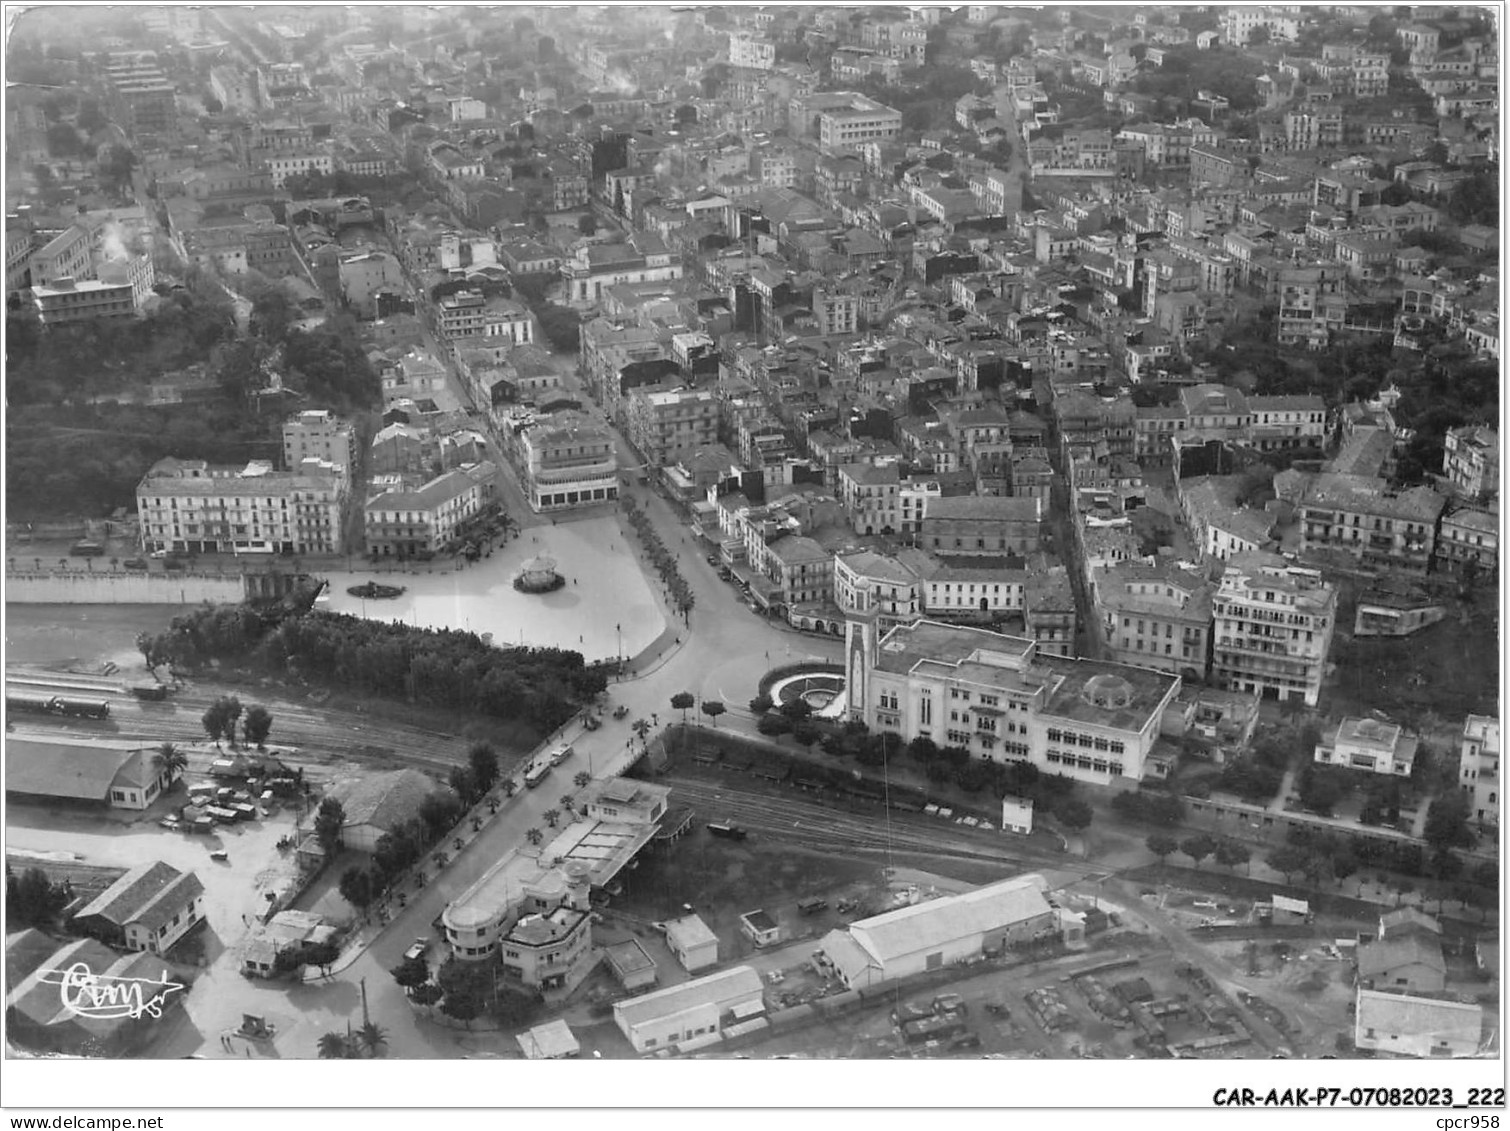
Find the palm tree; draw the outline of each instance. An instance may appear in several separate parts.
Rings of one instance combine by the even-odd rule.
[[[529,828],[525,835],[526,839],[531,846],[539,847],[543,840],[544,836],[541,830],[536,827]]]
[[[175,780],[183,774],[188,765],[187,754],[177,749],[172,742],[164,742],[157,749],[152,758],[153,767],[161,777],[165,775],[167,779],[165,790],[171,788]]]
[[[561,816],[560,810],[556,808],[549,808],[542,815],[550,828],[554,829],[557,825]]]
[[[562,796],[560,800],[560,807],[568,813],[575,812],[575,799],[572,794],[568,793]]]
[[[513,778],[507,778],[501,784],[501,788],[506,798],[512,798],[516,793],[518,789],[518,784]]]
[[[642,718],[636,720],[632,725],[632,729],[637,737],[643,741],[651,729],[651,724],[646,720]]]
[[[576,787],[580,789],[588,786],[592,780],[591,774],[584,770],[574,775],[573,782]]]
[[[334,1031],[325,1033],[318,1041],[318,1056],[322,1059],[345,1059],[351,1057],[351,1046],[347,1035]]]
[[[376,1057],[379,1049],[388,1046],[388,1036],[385,1030],[377,1023],[369,1020],[360,1028],[359,1039],[362,1045],[367,1051],[369,1056]]]

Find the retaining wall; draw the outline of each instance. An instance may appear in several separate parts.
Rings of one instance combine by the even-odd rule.
[[[154,604],[159,605],[217,603],[241,603],[248,596],[244,579],[237,574],[165,573],[138,573],[81,570],[54,573],[10,572],[5,577],[4,598],[7,603],[63,604]]]

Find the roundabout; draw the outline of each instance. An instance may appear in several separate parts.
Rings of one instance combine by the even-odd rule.
[[[769,696],[777,707],[800,699],[810,707],[814,717],[828,719],[842,718],[847,707],[844,675],[832,664],[800,664],[770,672],[762,683],[763,693]]]

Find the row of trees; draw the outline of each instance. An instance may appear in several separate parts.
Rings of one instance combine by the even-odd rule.
[[[665,546],[646,511],[630,496],[624,494],[621,498],[629,522],[634,528],[646,553],[668,591],[674,608],[688,623],[695,598],[690,586],[680,572],[676,555]]]
[[[237,696],[218,696],[202,715],[202,724],[210,739],[218,744],[223,738],[232,748],[236,748],[236,735],[237,721],[241,720],[242,735],[244,742],[263,750],[274,720],[271,714],[264,706],[255,704],[245,709],[244,718],[242,706]]]
[[[276,676],[430,706],[473,711],[526,723],[543,733],[556,729],[605,688],[606,674],[585,665],[579,652],[548,648],[494,648],[467,631],[425,629],[316,612],[258,611],[245,606],[208,606],[174,618],[168,630],[147,641],[144,650],[176,667],[195,670],[213,660],[252,673]]]
[[[1248,867],[1251,857],[1250,849],[1235,841],[1218,838],[1205,833],[1197,833],[1179,840],[1168,834],[1156,833],[1150,835],[1145,842],[1146,847],[1164,863],[1167,857],[1178,852],[1190,858],[1194,866],[1198,869],[1202,860],[1212,856],[1219,865],[1235,870],[1238,866]]]
[[[1073,796],[1074,780],[1062,774],[1045,775],[1029,762],[988,762],[974,757],[966,746],[941,746],[925,735],[906,742],[893,732],[871,733],[863,722],[852,720],[839,727],[813,722],[811,705],[796,697],[777,709],[769,696],[761,695],[750,702],[751,711],[758,716],[757,731],[771,738],[789,734],[804,748],[820,742],[824,752],[838,758],[853,758],[862,766],[877,767],[904,753],[923,767],[928,781],[940,784],[951,783],[970,795],[987,792],[999,799],[1009,796],[1029,798],[1040,812],[1050,812],[1063,826],[1077,832],[1090,825],[1094,812],[1086,802]]]

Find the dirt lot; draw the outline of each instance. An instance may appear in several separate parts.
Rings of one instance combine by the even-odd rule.
[[[833,905],[842,894],[884,893],[884,878],[879,869],[868,864],[827,857],[763,837],[740,842],[717,838],[700,828],[681,840],[642,855],[637,868],[620,876],[625,893],[613,900],[613,910],[639,920],[658,921],[682,915],[683,905],[691,905],[720,939],[720,959],[740,957],[754,952],[754,947],[740,932],[738,916],[755,909],[764,909],[781,923],[783,940],[818,937],[842,921]],[[830,908],[806,917],[796,910],[797,900],[816,893],[830,898]],[[875,897],[877,907],[884,906],[884,894]]]
[[[1467,714],[1497,712],[1499,677],[1498,620],[1490,594],[1482,598],[1482,606],[1451,605],[1447,619],[1405,638],[1354,638],[1340,631],[1331,655],[1335,668],[1324,688],[1323,705],[1331,717],[1381,710],[1397,718],[1404,714],[1413,716],[1413,725],[1421,725],[1422,717],[1431,714],[1457,721]],[[1338,618],[1344,629],[1351,629],[1351,623]]]

